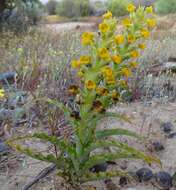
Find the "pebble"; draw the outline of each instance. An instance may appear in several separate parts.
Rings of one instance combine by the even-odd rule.
[[[164,146],[160,143],[162,142],[156,141],[155,140],[152,144],[155,151],[158,151],[156,152],[164,150]]]
[[[168,138],[172,138],[176,137],[176,132],[172,132],[174,133],[170,133],[168,136]]]
[[[119,184],[121,186],[127,185],[128,181],[127,177],[123,176],[125,177],[120,177]]]
[[[148,168],[142,168],[138,170],[137,169],[136,174],[140,182],[144,181],[148,181],[152,179],[153,177],[154,176],[152,171]]]
[[[172,186],[172,179],[171,175],[167,172],[163,171],[161,171],[157,173],[155,177],[156,177],[156,180],[159,186],[164,190],[169,190]]]
[[[2,142],[0,142],[0,154],[4,154],[8,153],[9,149],[9,147],[5,144]]]
[[[167,133],[167,134],[171,132],[174,127],[172,123],[170,122],[166,122],[161,125],[161,130],[162,128],[163,132]]]
[[[90,171],[96,173],[101,172],[105,172],[107,170],[108,164],[106,163],[101,163],[103,164],[98,164],[94,166],[90,169]]]

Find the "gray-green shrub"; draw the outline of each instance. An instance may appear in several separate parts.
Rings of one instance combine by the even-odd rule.
[[[158,0],[155,4],[155,8],[157,13],[165,15],[166,14],[176,13],[176,0]]]

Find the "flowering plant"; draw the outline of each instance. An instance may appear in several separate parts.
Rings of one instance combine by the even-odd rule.
[[[108,108],[112,105],[121,100],[121,91],[128,88],[128,80],[132,75],[133,71],[137,66],[136,59],[145,47],[144,41],[149,38],[151,29],[156,25],[155,21],[153,17],[152,7],[141,7],[137,8],[131,4],[126,8],[130,13],[129,17],[122,20],[121,22],[124,28],[121,34],[116,33],[117,21],[109,11],[103,15],[103,20],[99,27],[99,31],[97,34],[90,32],[86,32],[82,34],[81,41],[82,45],[87,48],[88,53],[82,56],[78,59],[73,60],[71,64],[73,68],[77,70],[77,74],[80,78],[82,84],[80,87],[75,84],[69,87],[68,92],[73,97],[79,108],[78,110],[73,110],[53,99],[47,99],[47,102],[56,106],[63,111],[73,129],[73,139],[58,138],[57,136],[50,136],[44,133],[37,133],[24,138],[37,138],[44,141],[48,141],[56,146],[59,151],[59,155],[55,156],[52,154],[45,155],[17,145],[12,145],[12,141],[8,142],[18,150],[40,160],[51,162],[56,164],[60,174],[77,189],[79,189],[79,184],[86,181],[109,178],[120,175],[128,175],[121,171],[114,172],[104,171],[105,172],[92,173],[90,169],[98,164],[119,159],[141,159],[150,164],[154,162],[160,163],[159,159],[146,155],[125,143],[107,138],[114,135],[123,135],[141,139],[136,133],[123,129],[118,128],[110,129],[98,130],[97,125],[100,120],[109,117],[113,117],[129,121],[126,117],[117,113],[108,112]],[[117,152],[105,152],[93,153],[98,149],[109,148],[114,147]]]

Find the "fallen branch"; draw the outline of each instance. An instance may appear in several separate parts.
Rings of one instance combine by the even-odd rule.
[[[25,185],[23,186],[21,190],[29,190],[33,185],[46,176],[56,168],[56,166],[57,165],[53,164],[52,165],[47,167],[40,172],[34,179]]]

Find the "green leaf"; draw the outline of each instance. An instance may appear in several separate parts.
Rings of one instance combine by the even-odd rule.
[[[89,147],[88,151],[92,151],[96,149],[96,148],[113,147],[118,147],[117,153],[113,153],[97,154],[90,157],[83,167],[83,171],[92,167],[97,164],[99,164],[106,161],[112,161],[116,159],[120,159],[124,158],[129,159],[139,159],[143,160],[149,164],[151,164],[154,162],[159,163],[157,164],[161,165],[161,161],[158,158],[147,155],[144,153],[134,148],[127,145],[127,144],[116,141],[108,141],[108,140],[103,142],[101,141],[97,141],[96,143]]]
[[[83,183],[90,181],[104,180],[105,179],[116,177],[122,176],[126,176],[130,178],[132,176],[128,176],[130,175],[126,172],[120,171],[107,171],[107,172],[91,173],[91,172],[85,175],[84,174],[81,180]]]
[[[117,136],[121,135],[134,137],[140,139],[142,139],[142,137],[134,132],[129,131],[129,130],[119,128],[117,129],[108,129],[97,131],[96,131],[95,135],[97,139],[101,139],[107,137],[116,135]]]

